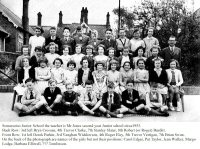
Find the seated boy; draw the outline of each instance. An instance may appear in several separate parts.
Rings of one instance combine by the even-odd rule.
[[[45,105],[46,102],[43,96],[41,96],[41,94],[32,86],[34,86],[33,81],[31,78],[28,78],[25,82],[25,83],[27,87],[27,88],[24,93],[21,99],[21,103],[19,103],[19,102],[15,104],[16,109],[20,111],[19,114],[19,116],[24,116],[32,114],[37,114],[36,110],[38,110],[44,105]],[[46,109],[49,111],[47,112],[53,113],[51,109]]]
[[[160,93],[158,93],[157,89],[157,85],[156,83],[151,85],[151,89],[150,93],[147,93],[146,96],[146,104],[145,108],[148,112],[148,115],[165,116],[169,116],[169,113],[167,112],[168,108],[167,106],[163,106],[162,101],[162,97]]]
[[[46,105],[44,106],[49,106],[49,108],[58,110],[58,106],[57,105],[61,102],[62,98],[61,92],[60,88],[55,85],[57,85],[56,80],[52,79],[51,78],[48,82],[49,87],[46,88],[43,95],[46,101]]]
[[[137,92],[134,88],[133,90],[134,86],[134,84],[133,80],[129,79],[126,83],[126,87],[127,89],[122,92],[122,105],[120,111],[120,113],[124,113],[126,112],[134,114],[144,112],[145,105],[145,101],[140,99],[138,91]]]
[[[97,104],[97,100],[96,93],[91,89],[93,89],[92,86],[93,85],[91,80],[87,80],[85,83],[86,90],[84,93],[83,91],[79,99],[78,103],[81,108],[83,111],[95,116],[100,116],[98,112],[94,112],[99,108],[100,104]]]
[[[66,86],[66,90],[63,94],[63,95],[60,108],[61,112],[61,113],[66,114],[72,115],[74,116],[78,116],[78,112],[77,112],[79,108],[78,101],[78,95],[77,93],[73,91],[73,87],[74,87],[72,83],[67,83]]]
[[[101,107],[100,105],[99,110],[105,114],[106,114],[107,119],[108,118],[113,117],[122,118],[123,116],[124,115],[119,113],[119,109],[121,108],[120,96],[115,92],[114,91],[114,84],[113,82],[109,82],[108,86],[106,87],[108,87],[108,91],[107,92],[103,94],[102,98]]]

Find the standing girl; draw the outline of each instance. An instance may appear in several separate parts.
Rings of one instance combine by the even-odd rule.
[[[77,71],[80,67],[81,69],[81,64],[80,63],[82,59],[85,55],[81,53],[82,47],[80,44],[77,44],[75,50],[76,52],[73,56],[72,54],[72,59],[76,64],[75,68]]]
[[[36,81],[37,81],[35,85],[37,90],[42,94],[44,91],[47,86],[48,88],[48,81],[51,77],[50,69],[51,68],[47,67],[48,60],[45,58],[41,58],[41,60],[40,58],[38,62],[40,66],[41,67],[36,67],[35,70],[35,75]]]

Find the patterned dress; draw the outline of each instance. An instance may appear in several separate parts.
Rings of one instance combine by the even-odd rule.
[[[120,77],[121,81],[125,86],[128,79],[134,80],[133,79],[134,74],[132,69],[131,69],[127,71],[126,71],[123,69],[121,69],[120,72]],[[120,86],[120,90],[123,92],[126,88],[124,86]]]
[[[116,70],[115,71],[109,70],[111,71],[108,71],[107,75],[108,73],[108,82],[113,82],[115,85],[115,92],[120,93],[121,95],[120,87],[119,89],[120,76],[120,72]]]

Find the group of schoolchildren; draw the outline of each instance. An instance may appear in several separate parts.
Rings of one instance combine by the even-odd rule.
[[[169,47],[162,50],[160,49],[158,40],[153,35],[153,29],[149,28],[148,34],[146,38],[140,40],[139,30],[136,29],[133,34],[133,39],[125,38],[125,29],[119,29],[120,36],[117,40],[112,38],[112,29],[107,29],[105,33],[106,39],[102,41],[97,40],[97,32],[94,31],[91,38],[83,34],[80,27],[77,28],[77,33],[73,36],[70,35],[70,29],[65,27],[63,31],[63,40],[56,36],[56,30],[53,26],[50,30],[50,36],[46,39],[41,35],[42,31],[41,27],[36,27],[36,35],[29,38],[29,45],[22,46],[22,55],[17,58],[15,68],[17,71],[19,84],[13,89],[22,97],[20,102],[15,103],[15,107],[19,112],[18,116],[46,114],[59,115],[70,115],[77,116],[80,114],[87,114],[95,116],[101,116],[122,118],[124,114],[130,113],[135,114],[165,116],[169,116],[168,110],[175,111],[181,111],[180,96],[180,90],[183,80],[181,72],[179,68],[180,49],[174,46],[176,42],[174,36],[169,37]],[[172,104],[175,98],[176,105]]]

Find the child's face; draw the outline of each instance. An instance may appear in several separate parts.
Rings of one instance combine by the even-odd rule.
[[[110,39],[112,36],[112,32],[110,31],[106,31],[106,36],[105,34],[106,38]]]
[[[68,93],[72,93],[73,89],[73,85],[71,84],[70,84],[66,86],[66,89]]]
[[[29,60],[25,58],[24,60],[23,58],[23,63],[24,67],[28,67],[29,65]]]
[[[91,92],[92,90],[92,85],[86,85],[86,88],[87,92]]]
[[[22,49],[23,55],[28,55],[29,49],[26,47],[25,47]]]
[[[140,36],[140,32],[138,31],[134,33],[134,38],[138,39]]]
[[[170,68],[173,69],[177,68],[176,67],[176,62],[174,61],[173,60],[170,64]]]
[[[27,82],[26,85],[29,91],[32,91],[33,89],[33,82]]]
[[[109,50],[109,55],[110,57],[114,57],[114,50]]]
[[[57,35],[56,34],[56,30],[55,29],[51,29],[50,31],[50,35],[53,36]]]
[[[88,48],[86,50],[87,55],[92,55],[92,49]]]
[[[58,60],[55,61],[55,66],[56,68],[60,68],[62,64],[60,64],[62,63]]]
[[[70,31],[67,29],[66,28],[63,32],[64,37],[65,36],[69,36],[70,35]]]
[[[72,71],[74,70],[74,64],[69,64],[69,70]]]
[[[150,38],[153,34],[153,29],[149,29],[148,31],[148,35]]]
[[[124,36],[125,38],[125,30],[120,30],[119,32],[119,36],[123,38]]]
[[[99,55],[103,55],[104,53],[104,51],[103,47],[99,47],[98,50]]]
[[[81,46],[77,46],[76,48],[76,52],[77,54],[81,53]]]
[[[144,50],[140,49],[138,51],[138,56],[142,56],[143,55],[143,51]]]
[[[96,39],[97,38],[95,33],[92,33],[91,37],[92,39]]]
[[[49,48],[50,53],[53,53],[51,54],[55,53],[55,45],[51,45]]]
[[[156,93],[157,92],[157,88],[155,87],[151,87],[151,91],[152,93]]]
[[[159,60],[155,61],[154,66],[155,64],[155,68],[161,68],[161,61],[157,61]]]
[[[114,88],[109,88],[108,86],[108,92],[109,94],[113,94],[114,90]]]
[[[51,90],[56,88],[56,82],[51,82],[53,83],[49,84],[49,87]]]
[[[153,48],[152,50],[152,54],[153,56],[157,56],[158,54],[158,49],[157,48]]]
[[[44,62],[41,62],[40,65],[40,67],[44,68],[48,65]]]
[[[123,55],[126,56],[129,54],[129,50],[128,49],[124,49],[123,51]]]
[[[40,29],[36,29],[35,32],[38,37],[41,33],[41,30]]]
[[[88,60],[83,60],[82,64],[83,62],[83,67],[86,68],[88,68]]]
[[[38,57],[42,56],[42,51],[40,51],[36,50],[36,54]]]
[[[132,84],[134,83],[128,83],[126,86],[128,90],[133,90],[134,85]]]
[[[64,55],[68,55],[69,53],[69,48],[67,46],[64,50],[63,48],[63,53]]]
[[[140,69],[144,69],[145,66],[144,61],[140,61],[138,62],[138,66]]]
[[[98,64],[97,66],[97,70],[103,70],[103,65],[102,64]]]
[[[115,64],[111,64],[111,70],[116,70],[117,65]]]
[[[125,63],[124,66],[124,68],[127,72],[130,68],[130,64],[129,63]]]
[[[176,41],[174,37],[172,40],[171,38],[168,42],[168,43],[172,48],[176,43]]]

